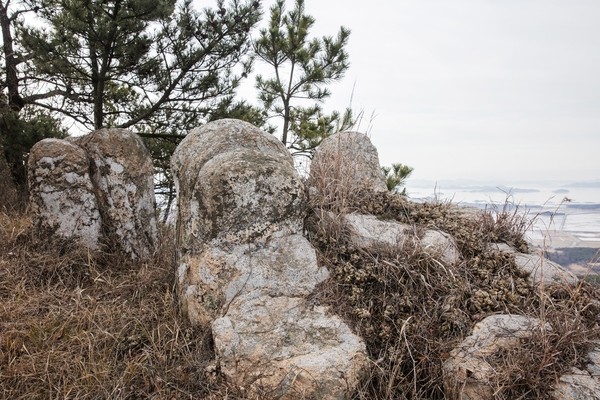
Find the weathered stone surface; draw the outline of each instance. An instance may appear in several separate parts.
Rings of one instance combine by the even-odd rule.
[[[459,261],[459,253],[455,241],[449,234],[435,230],[427,229],[420,240],[420,244],[429,255],[446,263],[447,264],[453,264]]]
[[[540,332],[542,325],[538,319],[515,315],[494,315],[484,319],[475,325],[472,334],[463,341],[458,347],[451,351],[448,360],[443,364],[444,384],[447,395],[454,399],[469,400],[486,400],[493,399],[495,370],[485,359],[501,349],[509,349],[520,345],[521,341],[531,337],[536,331]],[[550,326],[546,324],[544,329],[551,330]]]
[[[202,253],[185,256],[179,267],[178,276],[183,305],[192,323],[206,324],[225,313],[234,299],[243,294],[258,288],[271,296],[303,297],[311,293],[317,284],[327,279],[329,275],[327,269],[317,265],[316,254],[309,242],[302,235],[290,235],[281,237],[273,237],[265,244],[238,244],[225,247],[207,246]]]
[[[560,377],[553,395],[556,400],[577,400],[600,399],[600,343],[597,343],[595,349],[589,353],[587,357],[588,361],[584,370],[573,368],[571,374],[567,374]]]
[[[556,283],[573,285],[577,284],[579,280],[575,275],[558,264],[547,259],[540,255],[533,254],[515,253],[515,261],[518,266],[531,274],[529,279],[534,285],[538,285],[542,283],[545,285],[556,284]]]
[[[258,387],[277,388],[277,395],[287,399],[306,398],[331,399],[344,399],[356,384],[366,359],[364,343],[337,317],[327,315],[326,307],[308,307],[302,298],[285,296],[275,297],[263,290],[254,290],[235,299],[224,317],[218,319],[212,324],[216,346],[221,363],[221,371],[232,380],[241,385],[251,385]]]
[[[92,163],[92,180],[96,189],[99,205],[105,225],[105,235],[113,235],[118,245],[134,258],[147,258],[155,252],[158,240],[158,232],[156,220],[153,174],[153,166],[150,154],[139,136],[127,130],[115,128],[111,129],[101,129],[78,139],[77,144],[86,150]]]
[[[72,238],[94,250],[99,248],[101,237],[102,222],[93,186],[89,174],[89,159],[83,149],[64,140],[56,139],[45,139],[32,146],[28,162],[28,180],[32,213],[36,229],[66,238]]]
[[[178,194],[178,220],[180,244],[187,248],[200,248],[203,243],[213,240],[224,242],[249,242],[264,240],[277,231],[293,234],[301,231],[305,200],[303,184],[295,169],[290,155],[280,142],[272,136],[245,122],[237,120],[219,120],[192,131],[179,145],[172,158],[172,165]]]
[[[508,244],[500,243],[490,243],[487,247],[489,250],[510,253],[514,254],[516,264],[522,269],[530,273],[529,279],[532,284],[539,285],[542,283],[545,285],[556,284],[564,284],[575,285],[580,281],[575,275],[560,265],[547,259],[540,254],[531,254],[518,252]]]
[[[178,277],[180,297],[184,311],[193,323],[212,324],[215,346],[222,371],[229,380],[245,387],[267,386],[279,390],[282,398],[300,398],[300,393],[322,399],[343,399],[354,389],[366,361],[365,346],[338,318],[326,315],[325,308],[304,306],[304,299],[317,285],[328,277],[327,269],[318,267],[315,250],[301,234],[305,202],[304,187],[288,152],[278,140],[245,122],[234,120],[222,120],[210,123],[191,132],[175,151],[172,164],[178,192],[177,238],[179,257]]]
[[[315,154],[311,164],[311,178],[316,179],[334,181],[341,179],[352,187],[347,189],[366,187],[376,191],[387,191],[387,184],[379,162],[377,150],[366,135],[356,132],[342,132],[330,136],[322,141]]]
[[[415,228],[410,225],[392,221],[384,221],[377,219],[374,215],[351,214],[347,214],[344,219],[348,224],[352,233],[351,240],[356,246],[374,249],[385,247],[402,247],[408,238],[414,245],[421,246],[425,252],[447,264],[455,264],[459,259],[459,254],[454,241],[450,235],[434,230],[426,230],[420,239],[417,239]]]

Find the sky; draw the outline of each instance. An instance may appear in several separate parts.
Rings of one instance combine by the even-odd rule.
[[[316,18],[313,36],[336,35],[342,25],[352,30],[347,49],[351,65],[343,80],[330,86],[333,95],[324,104],[325,111],[343,110],[350,104],[355,113],[364,113],[358,129],[369,134],[378,151],[382,166],[400,162],[415,168],[411,179],[436,181],[451,180],[469,180],[511,184],[527,181],[579,181],[600,180],[600,1],[508,0],[394,0],[305,0],[306,12]],[[242,97],[253,100],[251,78],[239,92]],[[263,1],[265,11],[264,25],[268,18],[268,8],[274,1]],[[257,64],[256,71],[268,75],[264,66]]]

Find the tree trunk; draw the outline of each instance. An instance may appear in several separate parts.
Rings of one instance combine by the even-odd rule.
[[[11,21],[8,15],[8,11],[5,4],[0,1],[0,23],[3,41],[3,50],[5,58],[5,68],[6,78],[5,83],[8,90],[8,99],[10,108],[16,111],[20,111],[24,105],[23,100],[19,93],[19,80],[17,74],[17,67],[20,62],[19,58],[15,56],[13,46],[13,39],[11,29]]]
[[[14,182],[12,179],[12,175],[2,146],[0,144],[0,211],[9,211],[13,210],[19,206],[19,196]]]

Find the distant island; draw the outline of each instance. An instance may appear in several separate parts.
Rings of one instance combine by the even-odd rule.
[[[590,182],[576,182],[568,184],[564,185],[572,188],[600,188],[600,181],[594,181]]]
[[[466,191],[473,193],[484,192],[502,191],[509,194],[518,193],[533,193],[540,192],[540,190],[534,189],[513,188],[509,188],[504,186],[482,186],[484,187],[472,188]]]

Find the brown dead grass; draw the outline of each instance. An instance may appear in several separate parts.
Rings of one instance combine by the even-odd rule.
[[[160,251],[152,262],[135,262],[117,255],[104,253],[91,255],[84,249],[65,243],[42,243],[33,241],[28,217],[0,214],[0,390],[0,397],[7,399],[132,399],[147,398],[162,399],[223,398],[230,394],[242,396],[238,390],[229,386],[214,373],[211,335],[206,328],[191,326],[180,314],[174,289],[173,244],[168,232],[163,232]]]

